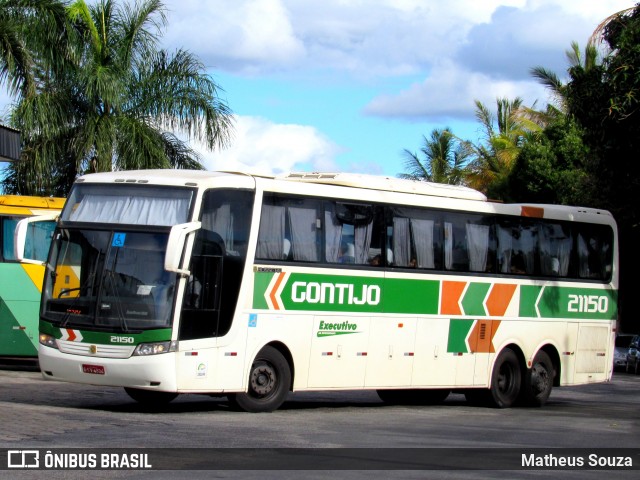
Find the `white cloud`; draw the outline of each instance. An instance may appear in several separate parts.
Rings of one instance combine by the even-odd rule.
[[[199,0],[169,0],[164,3],[169,10],[168,18],[169,22],[167,31],[163,39],[168,48],[184,48],[196,54],[210,67],[249,72],[266,67],[270,70],[277,69],[290,65],[304,55],[304,46],[294,34],[290,16],[280,0],[261,0],[243,1],[225,0],[213,2],[203,2]]]
[[[523,59],[532,54],[541,58],[549,52],[557,52],[560,62],[571,40],[584,42],[598,22],[613,12],[633,5],[631,0],[602,0],[595,2],[580,0],[410,0],[326,0],[322,2],[311,2],[307,0],[220,0],[204,2],[197,0],[165,0],[170,11],[168,29],[164,38],[167,45],[184,47],[198,55],[209,67],[237,73],[256,74],[278,71],[296,72],[300,69],[325,69],[349,72],[357,76],[378,76],[403,75],[423,71],[433,63],[454,56],[461,47],[467,46],[461,55],[463,60],[491,60],[490,51],[494,51],[496,59],[510,49],[521,52]],[[496,68],[493,61],[487,64],[498,70],[513,71],[512,61],[516,55],[511,54]]]
[[[483,18],[489,18],[491,11],[486,5],[498,5],[498,1],[455,0],[451,2],[403,0],[326,0],[320,3],[301,0],[218,0],[214,2],[204,2],[193,0],[167,0],[166,4],[170,10],[168,27],[164,40],[165,45],[182,46],[195,53],[210,67],[240,74],[256,74],[283,71],[293,72],[301,69],[345,71],[358,76],[383,76],[413,74],[438,57],[451,54],[471,26]],[[485,9],[485,15],[479,15],[480,8]]]
[[[380,96],[372,100],[364,109],[365,114],[384,117],[429,118],[433,120],[444,121],[451,119],[470,120],[474,114],[474,101],[479,100],[487,105],[493,105],[498,97],[522,97],[528,106],[537,100],[546,101],[546,94],[543,87],[532,81],[510,81],[493,79],[487,74],[469,71],[452,62],[446,62],[433,69],[432,74],[420,83],[415,83],[397,94]]]
[[[278,174],[297,170],[334,171],[339,170],[334,159],[341,149],[312,127],[300,125],[276,124],[263,118],[246,116],[235,116],[234,139],[231,146],[224,150],[212,152],[205,149],[202,145],[192,144],[192,147],[202,155],[203,163],[208,170],[218,170],[245,171],[264,174]]]
[[[376,97],[365,107],[364,112],[371,115],[413,119],[424,118],[432,120],[472,117],[475,98],[488,105],[493,103],[497,97],[523,97],[526,104],[530,105],[536,100],[540,106],[548,101],[548,93],[530,76],[530,68],[537,66],[543,66],[562,75],[566,72],[567,64],[565,53],[572,41],[577,41],[583,48],[599,21],[610,14],[629,6],[629,1],[608,1],[596,7],[589,3],[573,0],[561,2],[550,0],[528,0],[524,6],[499,6],[485,23],[479,23],[469,30],[465,41],[457,46],[458,50],[452,56],[445,56],[433,64],[424,80],[396,93]]]
[[[489,22],[478,24],[469,31],[467,38],[454,58],[471,70],[486,73],[493,77],[517,79],[530,78],[530,68],[540,65],[561,74],[566,71],[567,65],[565,51],[569,49],[572,41],[576,41],[583,49],[598,23],[616,10],[611,10],[595,15],[593,10],[586,8],[581,12],[577,12],[572,8],[573,2],[562,4],[546,0],[535,0],[527,3],[526,8],[500,7],[494,12]]]
[[[184,48],[195,54],[213,71],[260,76],[279,72],[312,79],[320,86],[324,80],[345,76],[355,85],[365,77],[411,76],[412,81],[422,74],[423,81],[373,99],[364,111],[371,115],[412,119],[431,119],[472,115],[474,98],[487,100],[488,96],[507,95],[539,98],[542,102],[546,96],[529,75],[529,68],[540,65],[562,74],[566,66],[564,54],[573,39],[583,45],[598,23],[608,15],[634,5],[634,0],[482,0],[326,0],[319,2],[304,0],[164,0],[168,10],[168,27],[162,40],[167,49]]]
[[[364,111],[371,115],[416,119],[473,115],[473,98],[486,99],[488,95],[533,96],[544,102],[546,96],[529,74],[531,68],[540,65],[562,74],[566,69],[565,52],[574,40],[584,45],[598,23],[610,14],[633,5],[631,0],[602,0],[594,3],[581,0],[410,0],[326,0],[322,2],[299,0],[219,0],[212,2],[189,0],[166,0],[172,9],[167,39],[171,45],[181,45],[197,54],[210,67],[238,74],[262,75],[278,71],[294,75],[301,73],[309,78],[322,71],[331,78],[346,74],[354,84],[366,77],[413,76],[424,75],[424,81],[397,92],[373,99]]]

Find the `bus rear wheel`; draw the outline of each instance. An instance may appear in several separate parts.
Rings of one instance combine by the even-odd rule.
[[[450,390],[448,389],[391,389],[385,390],[381,389],[376,392],[384,403],[403,405],[433,405],[441,403],[448,397]]]
[[[555,373],[552,361],[546,352],[539,351],[534,358],[531,369],[527,370],[524,375],[524,380],[521,393],[521,400],[523,404],[527,406],[538,407],[544,405],[549,397],[552,389]]]
[[[248,392],[228,394],[228,399],[233,406],[245,411],[254,413],[274,411],[282,405],[289,391],[291,383],[291,372],[288,362],[278,350],[270,346],[265,346],[258,354],[254,360],[249,375]]]
[[[166,392],[133,388],[128,387],[124,387],[125,392],[133,399],[139,403],[148,406],[159,406],[168,404],[178,396],[178,393],[172,392]]]
[[[477,405],[499,408],[507,408],[512,406],[516,401],[519,398],[522,380],[520,363],[516,354],[512,349],[505,348],[498,356],[494,364],[492,372],[490,389],[470,389],[465,392],[466,399],[469,403]]]

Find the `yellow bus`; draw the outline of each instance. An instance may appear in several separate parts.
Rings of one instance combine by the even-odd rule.
[[[54,234],[41,307],[39,361],[45,379],[124,387],[131,397],[140,402],[168,402],[183,392],[227,396],[234,406],[254,412],[278,409],[290,391],[371,389],[384,401],[398,403],[428,403],[441,401],[453,390],[464,392],[470,402],[501,407],[544,404],[554,387],[611,380],[617,312],[618,266],[617,227],[607,211],[579,207],[492,203],[481,193],[467,188],[354,174],[293,174],[271,177],[237,173],[173,171],[109,172],[83,176],[75,183]],[[76,272],[77,282],[60,288],[69,268]]]
[[[22,262],[16,257],[14,249],[14,231],[19,220],[44,215],[56,215],[61,211],[65,200],[61,198],[54,198],[12,195],[1,195],[0,200],[0,243],[2,247],[0,254],[0,357],[33,358],[37,357],[38,333],[38,315],[44,272],[43,264]],[[34,223],[25,232],[27,237],[22,240],[24,253],[32,259],[44,261],[48,253],[51,238],[56,222],[52,220]]]

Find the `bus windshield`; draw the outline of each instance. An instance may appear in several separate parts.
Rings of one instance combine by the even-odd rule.
[[[63,222],[82,222],[169,226],[186,222],[189,212],[193,195],[193,190],[188,188],[162,187],[142,185],[131,186],[126,184],[120,185],[78,184],[73,189],[61,217]]]
[[[169,232],[146,232],[119,230],[62,229],[56,236],[51,253],[50,264],[55,266],[46,278],[42,316],[62,327],[90,327],[128,332],[171,326],[171,313],[177,276],[164,270],[164,256]]]

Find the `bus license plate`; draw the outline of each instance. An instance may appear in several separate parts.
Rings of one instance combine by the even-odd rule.
[[[82,370],[84,373],[93,374],[104,375],[105,371],[104,366],[98,365],[83,364],[82,366]]]

